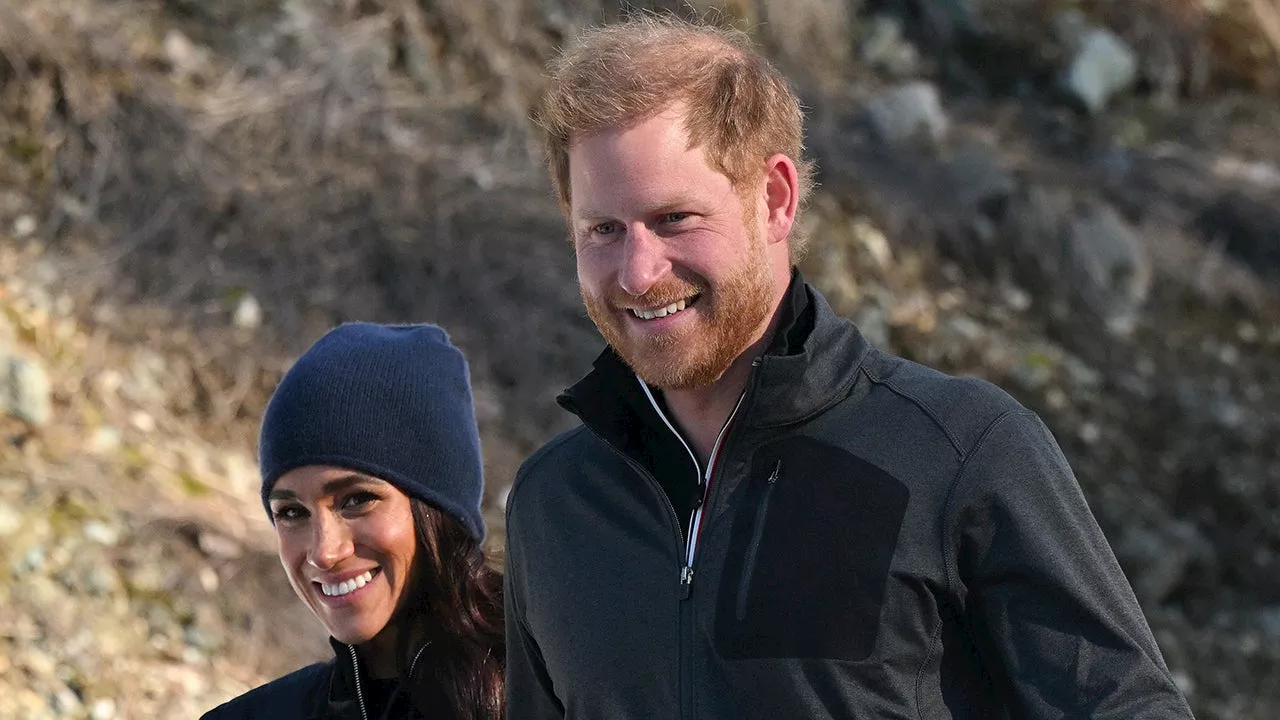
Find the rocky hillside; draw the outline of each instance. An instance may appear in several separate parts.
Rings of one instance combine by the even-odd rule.
[[[185,718],[324,652],[321,632],[285,583],[257,496],[253,433],[266,396],[293,357],[328,326],[345,319],[442,322],[471,357],[486,454],[491,545],[500,549],[502,497],[515,466],[538,443],[569,423],[552,396],[584,371],[600,342],[579,304],[569,250],[526,118],[546,57],[577,27],[619,13],[605,0],[510,3],[500,0],[0,0],[0,513],[0,718]],[[1135,587],[1175,674],[1202,719],[1280,718],[1280,205],[1280,7],[1274,0],[865,0],[637,3],[712,9],[750,29],[791,76],[810,110],[810,146],[821,167],[821,188],[807,214],[816,239],[802,270],[878,344],[945,370],[991,378],[1041,413],[1054,430]]]

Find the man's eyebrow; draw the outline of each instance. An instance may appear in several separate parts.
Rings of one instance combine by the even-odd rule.
[[[647,217],[669,213],[698,205],[698,200],[692,195],[682,194],[647,206],[642,210],[643,215]],[[612,213],[591,208],[587,208],[575,213],[575,221],[580,222],[592,222],[602,220],[612,219],[616,216]]]

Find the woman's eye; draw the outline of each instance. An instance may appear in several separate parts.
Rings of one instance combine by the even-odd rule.
[[[379,499],[375,493],[365,491],[354,493],[346,497],[342,506],[344,508],[358,508],[369,504]]]
[[[278,507],[273,510],[273,517],[278,521],[287,521],[298,520],[306,517],[306,510],[300,506],[294,505],[284,505]]]

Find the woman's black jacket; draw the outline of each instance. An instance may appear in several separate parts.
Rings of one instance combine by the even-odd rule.
[[[330,661],[307,666],[256,688],[205,713],[200,720],[388,720],[393,719],[421,720],[421,715],[412,708],[406,693],[397,687],[385,708],[376,715],[372,714],[373,698],[368,697],[368,681],[361,682],[357,660],[352,648],[330,638],[335,655]]]

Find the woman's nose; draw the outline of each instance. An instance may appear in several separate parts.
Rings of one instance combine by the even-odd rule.
[[[354,549],[351,534],[345,522],[326,513],[318,513],[313,524],[313,532],[307,559],[310,564],[321,570],[329,570],[346,557],[352,554]]]

